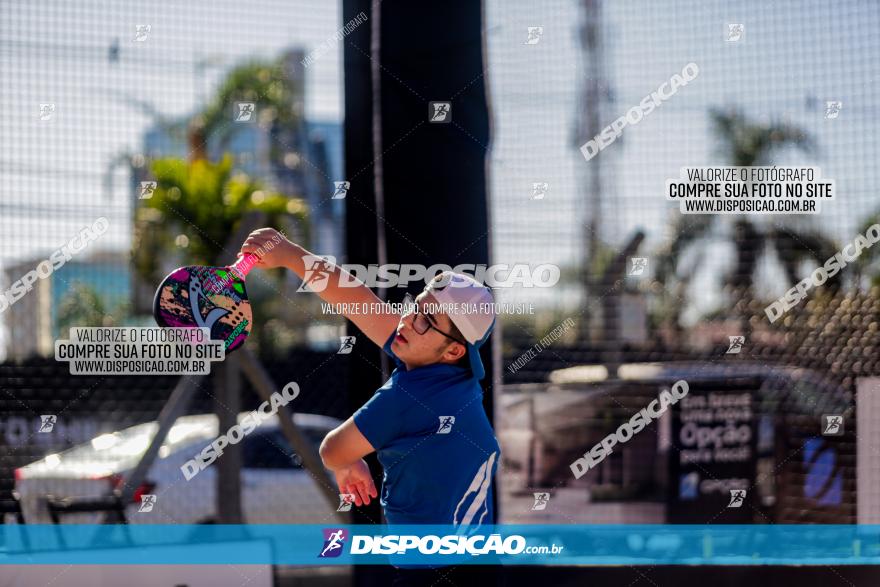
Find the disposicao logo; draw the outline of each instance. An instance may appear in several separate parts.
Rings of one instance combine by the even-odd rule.
[[[323,529],[324,542],[318,558],[339,557],[345,550],[345,543],[349,541],[348,554],[352,556],[361,555],[400,555],[412,557],[422,555],[451,555],[455,556],[468,555],[476,556],[487,555],[558,554],[564,547],[555,545],[527,546],[525,537],[521,535],[510,535],[505,537],[498,533],[465,535],[459,533],[454,534],[402,535],[395,534],[381,535],[369,535],[351,534],[343,528]]]
[[[320,558],[332,558],[339,557],[342,553],[344,549],[344,544],[347,537],[345,529],[323,529],[324,539],[323,547],[318,556]]]

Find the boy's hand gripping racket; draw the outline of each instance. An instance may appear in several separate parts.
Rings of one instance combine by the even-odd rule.
[[[205,327],[210,329],[211,339],[223,341],[227,354],[243,344],[252,327],[252,314],[245,287],[245,278],[259,259],[256,255],[246,253],[232,265],[227,267],[187,266],[176,269],[164,279],[155,294],[153,312],[157,325],[164,327]]]

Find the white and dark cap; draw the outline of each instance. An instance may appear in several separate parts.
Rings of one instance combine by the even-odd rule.
[[[439,304],[451,307],[450,311],[446,312],[452,322],[461,333],[466,341],[471,370],[478,380],[484,379],[485,373],[478,350],[486,341],[494,328],[496,316],[494,309],[494,299],[489,288],[483,285],[468,275],[444,271],[433,278],[424,289],[430,292]],[[457,306],[461,311],[453,311]]]

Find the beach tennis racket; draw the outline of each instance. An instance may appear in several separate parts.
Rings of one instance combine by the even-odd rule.
[[[155,294],[153,309],[154,318],[160,327],[209,327],[212,340],[223,340],[226,353],[233,351],[244,343],[252,328],[252,313],[245,286],[245,278],[259,259],[256,255],[246,253],[232,265],[224,267],[190,266],[178,268],[165,277]]]

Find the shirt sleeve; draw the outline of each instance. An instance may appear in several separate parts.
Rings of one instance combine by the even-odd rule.
[[[400,394],[395,392],[392,386],[378,390],[353,416],[354,422],[358,429],[377,451],[391,443],[400,434],[403,417],[404,404],[401,400]]]

